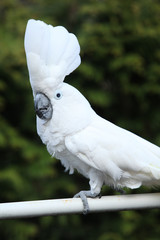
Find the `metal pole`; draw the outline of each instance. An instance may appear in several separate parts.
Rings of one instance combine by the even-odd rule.
[[[71,214],[83,213],[83,205],[81,199],[77,198],[70,198],[66,199],[45,200],[33,201],[16,202],[6,203],[0,203],[0,219],[6,219],[21,218],[34,217],[54,215]],[[115,211],[130,210],[141,209],[145,209],[160,208],[160,193],[153,193],[149,194],[138,194],[126,195],[106,196],[99,199],[99,198],[92,199],[88,197],[88,201],[90,212],[96,212]]]

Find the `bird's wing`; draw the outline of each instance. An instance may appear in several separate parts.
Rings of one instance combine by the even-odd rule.
[[[77,39],[75,35],[68,32],[63,26],[58,26],[54,27],[43,22],[39,20],[34,20],[32,19],[28,21],[25,34],[25,38],[24,43],[27,60],[28,67],[32,86],[36,92],[40,90],[35,89],[36,87],[41,88],[41,81],[45,79],[45,87],[52,88],[54,87],[63,81],[65,76],[69,74],[77,68],[80,64],[81,60],[79,55],[80,51],[80,47]]]
[[[66,137],[66,141],[65,142],[67,148],[71,153],[75,155],[82,161],[89,166],[109,175],[110,176],[117,180],[121,177],[122,171],[114,162],[111,158],[111,153],[113,150],[111,145],[113,144],[117,144],[118,143],[116,137],[114,140],[114,136],[109,136],[99,129],[94,127],[95,126],[91,125],[89,126],[83,130],[71,136]]]
[[[119,180],[123,172],[134,173],[152,174],[156,179],[160,179],[160,148],[149,142],[128,131],[121,128],[99,117],[92,123],[92,124],[80,132],[67,138],[66,139],[66,147],[82,161],[90,166],[99,170],[104,173],[106,173],[110,176],[115,180]]]

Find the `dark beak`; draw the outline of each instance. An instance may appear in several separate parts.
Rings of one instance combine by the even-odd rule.
[[[53,110],[50,99],[44,94],[42,93],[37,93],[35,99],[35,111],[37,115],[40,119],[47,120],[47,121],[51,119],[52,118]]]

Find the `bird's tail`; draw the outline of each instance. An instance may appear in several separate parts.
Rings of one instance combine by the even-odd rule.
[[[34,80],[42,78],[52,78],[52,83],[50,87],[54,87],[52,85],[56,85],[63,81],[66,75],[68,75],[73,71],[80,65],[81,61],[79,54],[80,52],[80,47],[77,39],[75,35],[67,31],[64,27],[60,26],[54,27],[43,22],[39,20],[30,19],[27,24],[25,35],[25,39],[24,43],[27,60],[28,67],[32,85],[34,85]]]

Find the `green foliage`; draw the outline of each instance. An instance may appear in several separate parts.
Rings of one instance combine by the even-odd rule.
[[[105,118],[142,136],[155,143],[160,145],[160,113],[159,109],[160,93],[160,0],[142,0],[104,1],[87,0],[83,1],[71,0],[24,0],[0,0],[0,7],[0,110],[0,187],[1,191],[0,198],[1,202],[67,197],[71,197],[77,192],[88,187],[88,181],[77,174],[71,176],[63,172],[63,168],[58,161],[50,157],[36,134],[35,118],[31,88],[29,82],[23,43],[25,28],[28,19],[33,18],[43,20],[53,25],[63,25],[70,31],[75,33],[80,41],[81,49],[82,64],[76,71],[66,78],[69,83],[77,87],[89,100],[96,111]],[[159,220],[160,213],[157,209],[148,211],[135,211],[102,213],[85,216],[73,215],[67,216],[47,217],[23,220],[10,220],[0,221],[0,239],[15,240],[39,240],[90,239],[107,240],[138,239],[158,240],[160,236]],[[114,192],[104,186],[102,194],[113,194]],[[149,190],[142,188],[136,192],[144,192]]]

